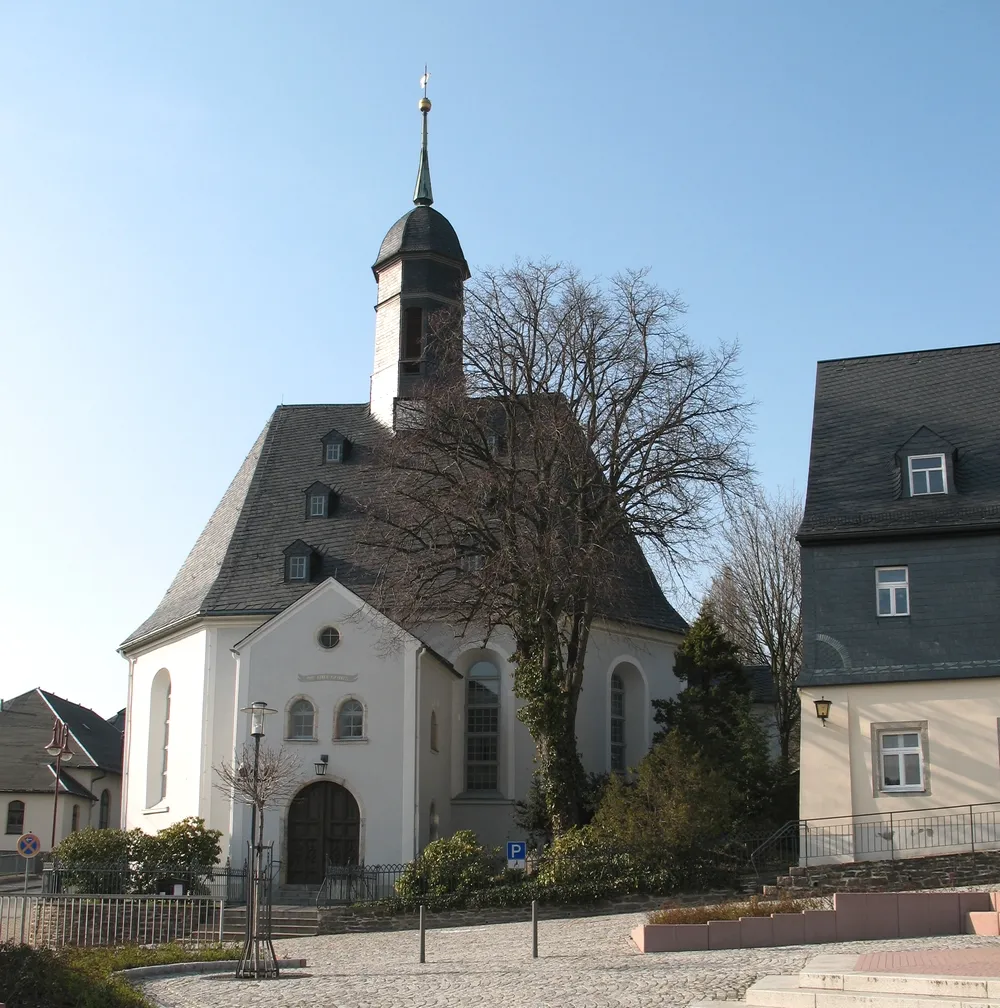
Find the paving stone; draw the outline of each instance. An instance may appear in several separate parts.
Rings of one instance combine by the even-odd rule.
[[[752,983],[767,975],[798,972],[813,956],[826,953],[855,953],[996,947],[997,939],[970,935],[767,948],[667,953],[640,955],[628,938],[630,930],[645,919],[641,913],[543,922],[539,929],[540,959],[531,960],[529,924],[519,923],[427,931],[427,964],[418,964],[418,938],[415,932],[340,934],[276,941],[279,955],[308,958],[309,966],[272,982],[237,981],[229,976],[167,976],[145,982],[142,989],[160,1008],[438,1008],[550,1008],[650,1008],[654,1006],[683,1006],[701,1000],[739,1000]]]

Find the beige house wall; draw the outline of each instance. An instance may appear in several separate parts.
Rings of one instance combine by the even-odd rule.
[[[916,819],[907,827],[907,812],[1000,802],[1000,679],[978,679],[802,688],[801,697],[801,769],[800,816],[803,821],[852,816],[870,817],[870,828],[894,834],[883,856],[923,856],[976,839],[984,845],[995,846],[1000,825],[1000,803],[992,816],[989,810],[974,810],[976,836],[957,825],[962,809],[921,816],[918,838]],[[924,789],[917,792],[881,792],[878,788],[873,741],[880,725],[925,723]],[[825,725],[816,715],[814,701],[822,697],[831,701],[830,716]],[[840,850],[827,852],[841,860],[853,857],[846,836]],[[890,812],[895,822],[887,826]],[[951,831],[946,843],[945,826]]]

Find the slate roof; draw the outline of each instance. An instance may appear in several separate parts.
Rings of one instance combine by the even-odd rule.
[[[1000,528],[1000,343],[824,361],[818,363],[810,461],[804,519],[799,532],[800,540],[855,535]],[[956,493],[910,497],[900,495],[901,477],[896,454],[924,426],[955,448]]]
[[[465,276],[469,275],[468,267],[456,232],[448,219],[430,206],[420,205],[407,212],[390,228],[382,242],[373,270],[377,271],[386,262],[405,252],[432,252],[460,262],[464,268]]]
[[[94,795],[73,776],[73,767],[94,767],[118,774],[122,771],[123,736],[114,726],[92,710],[40,689],[35,689],[4,702],[0,715],[0,791],[52,793],[54,786],[54,764],[43,749],[52,737],[53,711],[68,725],[71,734],[70,747],[74,753],[74,761],[62,770],[60,777],[63,790],[95,801]]]
[[[389,432],[372,417],[367,403],[362,404],[281,406],[277,408],[154,613],[125,640],[122,648],[198,615],[277,614],[316,586],[316,582],[332,576],[363,598],[369,593],[374,578],[351,561],[361,518],[360,501],[378,492],[379,473],[372,461],[372,447]],[[687,624],[667,602],[649,566],[640,557],[628,596],[611,617],[627,623],[678,632],[685,632]],[[320,554],[320,570],[312,583],[284,582],[283,549],[300,538]],[[317,481],[330,485],[338,495],[338,507],[329,518],[310,518],[306,516],[305,493]],[[321,439],[334,427],[352,443],[349,457],[342,463],[325,462]]]
[[[769,665],[746,665],[743,670],[750,687],[752,702],[756,704],[774,704],[776,699],[772,670]]]

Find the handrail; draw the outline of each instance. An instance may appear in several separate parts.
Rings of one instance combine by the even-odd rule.
[[[960,809],[966,812],[991,806],[1000,806],[1000,801],[967,804],[966,803],[947,806],[921,807],[876,811],[868,813],[856,813],[839,816],[820,817],[799,820],[800,826],[808,828],[814,824],[844,820],[852,820],[893,816],[908,814],[942,812],[956,809]]]

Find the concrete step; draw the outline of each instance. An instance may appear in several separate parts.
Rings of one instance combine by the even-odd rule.
[[[771,976],[760,979],[747,990],[744,1004],[758,1008],[950,1008],[1000,1008],[1000,999],[988,996],[988,980],[974,978],[856,974],[868,979],[870,985],[846,989],[828,989],[800,986],[798,976]]]

